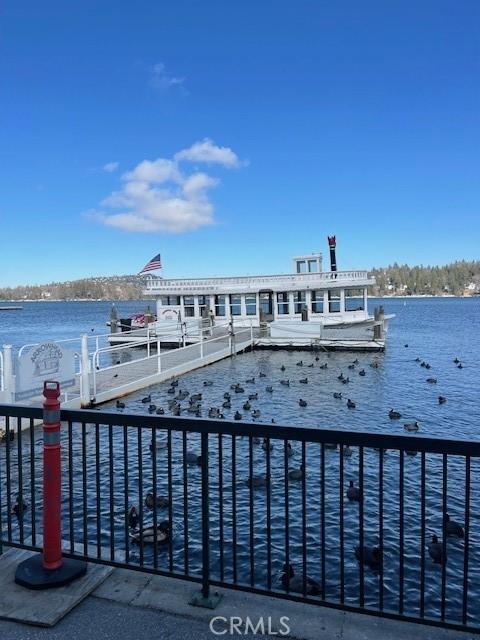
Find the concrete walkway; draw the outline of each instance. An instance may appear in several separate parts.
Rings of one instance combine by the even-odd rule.
[[[229,617],[234,616],[242,619],[239,629],[243,638],[259,637],[244,631],[247,615],[255,626],[262,617],[267,631],[269,617],[273,637],[284,637],[311,640],[428,640],[465,640],[479,637],[472,634],[350,613],[224,589],[222,601],[214,611],[190,606],[188,601],[196,586],[177,580],[116,569],[107,580],[53,628],[47,629],[0,621],[0,639],[5,640],[61,640],[109,640],[166,640],[213,639],[217,637],[240,637],[240,632],[228,633]],[[286,629],[281,624],[280,617],[288,618],[288,635],[281,636],[278,632]],[[215,617],[213,627],[218,636],[210,630],[210,621]]]

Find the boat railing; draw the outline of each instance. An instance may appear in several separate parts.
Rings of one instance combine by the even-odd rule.
[[[327,272],[303,274],[281,274],[265,276],[249,276],[188,279],[157,279],[151,278],[146,281],[146,290],[169,289],[181,291],[185,289],[191,291],[202,290],[206,287],[210,287],[214,288],[220,285],[235,286],[254,286],[257,288],[262,285],[268,286],[273,283],[285,283],[286,286],[305,285],[305,283],[324,283],[329,281],[368,280],[368,273],[366,270],[345,271]]]
[[[402,435],[277,425],[228,420],[150,415],[129,413],[125,412],[61,410],[61,421],[64,552],[66,556],[100,564],[186,580],[202,589],[195,602],[214,600],[216,588],[234,589],[322,606],[479,633],[480,609],[477,604],[480,563],[480,521],[477,514],[480,453],[480,442],[408,434]],[[0,447],[0,545],[41,552],[42,497],[40,480],[43,443],[34,424],[43,418],[41,409],[0,404],[0,416],[4,417],[6,436]],[[26,432],[18,431],[12,443],[10,433],[21,419],[30,424]]]

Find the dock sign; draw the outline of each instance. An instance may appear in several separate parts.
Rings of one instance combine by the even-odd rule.
[[[54,342],[46,342],[35,346],[21,354],[17,359],[16,376],[16,387],[15,400],[21,400],[42,394],[44,381],[51,379],[59,382],[64,389],[75,385],[75,371],[74,352],[64,348]]]

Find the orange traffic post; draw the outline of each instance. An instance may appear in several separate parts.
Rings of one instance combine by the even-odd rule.
[[[15,576],[15,581],[22,586],[32,589],[45,589],[65,585],[85,574],[87,567],[86,562],[73,559],[66,559],[62,558],[61,539],[61,432],[60,409],[60,386],[58,382],[47,381],[44,384],[43,423],[43,554],[37,554],[32,556],[18,565]]]

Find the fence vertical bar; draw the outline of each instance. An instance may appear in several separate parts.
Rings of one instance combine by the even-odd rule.
[[[209,461],[208,457],[209,453],[208,433],[201,433],[201,485],[202,493],[201,497],[202,517],[202,587],[200,592],[194,593],[190,601],[192,605],[205,607],[212,609],[216,607],[221,598],[219,592],[210,593],[210,550],[209,546],[210,542],[209,531]]]

